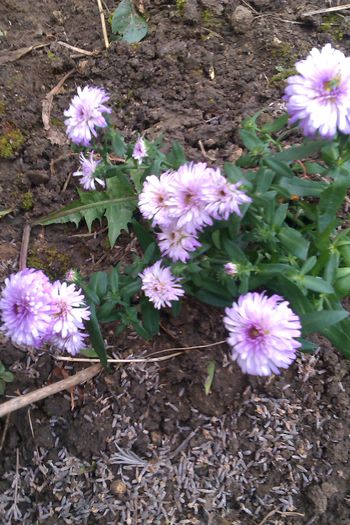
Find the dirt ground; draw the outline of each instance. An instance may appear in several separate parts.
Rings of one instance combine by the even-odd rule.
[[[260,379],[244,376],[229,359],[226,344],[188,352],[182,356],[156,364],[119,367],[78,388],[23,409],[0,422],[0,525],[122,524],[279,525],[350,525],[349,465],[350,401],[350,365],[321,338],[317,354],[301,356],[292,368],[278,377]],[[167,0],[143,1],[150,32],[139,45],[113,41],[108,51],[104,49],[97,3],[89,0],[3,1],[0,11],[0,210],[11,208],[11,213],[0,219],[0,281],[17,269],[24,223],[61,207],[76,196],[76,182],[68,177],[78,165],[64,136],[63,112],[79,85],[96,84],[110,91],[114,123],[128,140],[143,131],[149,139],[163,134],[166,141],[180,140],[190,159],[221,163],[234,158],[240,145],[238,131],[242,118],[266,107],[266,116],[282,108],[283,83],[297,58],[305,57],[312,47],[330,43],[349,54],[350,12],[302,17],[305,12],[337,5],[331,1],[259,0]],[[32,229],[27,265],[44,268],[52,277],[62,277],[68,268],[77,267],[85,274],[117,264],[128,240],[109,250],[103,225],[95,224],[94,235],[70,225]],[[117,357],[139,356],[150,350],[215,343],[225,339],[221,312],[189,300],[177,320],[163,314],[161,334],[151,342],[140,341],[131,331],[115,340],[111,332],[111,353]],[[15,382],[8,385],[5,399],[34,389],[75,372],[80,366],[64,366],[47,353],[22,352],[1,338],[0,360],[15,373]],[[50,129],[44,129],[41,103],[66,74],[70,73],[53,99]],[[211,394],[204,395],[207,364],[214,360],[217,366]],[[33,49],[16,61],[6,52],[34,45]],[[79,55],[59,42],[96,52],[92,56]],[[111,15],[116,4],[110,0],[104,3]]]

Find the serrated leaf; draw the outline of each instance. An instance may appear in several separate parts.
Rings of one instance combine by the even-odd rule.
[[[128,230],[128,225],[132,218],[134,207],[128,206],[123,203],[118,204],[110,205],[106,207],[105,215],[107,219],[108,223],[108,236],[109,242],[111,247],[113,247],[119,235],[122,230]]]
[[[131,0],[122,0],[114,13],[112,20],[112,32],[121,35],[123,40],[127,41],[129,43],[136,43],[142,40],[146,36],[148,29],[147,23],[141,16],[137,14]]]

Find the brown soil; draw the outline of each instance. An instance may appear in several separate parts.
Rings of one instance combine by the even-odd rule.
[[[350,525],[349,460],[350,365],[322,340],[316,356],[304,356],[283,376],[262,380],[244,376],[229,360],[225,345],[202,350],[154,365],[121,367],[72,392],[54,397],[11,415],[6,433],[4,420],[0,428],[0,524],[124,524],[302,525]],[[347,10],[331,21],[316,15],[300,23],[301,12],[330,6],[328,1],[304,3],[292,0],[253,0],[249,3],[237,0],[143,1],[149,21],[149,35],[137,46],[114,41],[107,53],[103,48],[97,4],[88,0],[31,2],[5,0],[0,15],[0,52],[44,43],[49,46],[34,49],[18,60],[5,64],[0,70],[0,181],[1,209],[12,208],[12,212],[0,221],[0,276],[2,280],[17,267],[23,227],[28,220],[56,210],[76,196],[75,181],[65,182],[78,163],[64,139],[63,113],[78,85],[100,84],[110,92],[114,123],[128,139],[144,131],[149,139],[162,133],[167,141],[179,140],[192,160],[204,160],[199,140],[210,158],[220,164],[234,157],[240,145],[237,131],[242,118],[266,107],[265,118],[281,108],[284,71],[292,68],[296,58],[329,41],[345,51],[350,34]],[[103,226],[96,224],[94,237],[69,225],[33,229],[28,262],[49,272],[52,277],[61,277],[67,268],[76,266],[86,274],[115,264],[123,254],[125,242],[109,251]],[[116,356],[139,355],[155,349],[211,343],[225,339],[220,313],[189,300],[178,320],[163,316],[164,331],[150,344],[129,333],[115,341]],[[7,387],[6,396],[27,392],[63,376],[51,355],[25,353],[0,339],[0,358],[16,375],[15,382]],[[53,101],[50,132],[44,130],[41,115],[43,98],[69,70],[71,74]],[[203,388],[208,362],[215,360],[216,372],[211,394],[205,396]],[[138,455],[140,464],[122,466],[117,447]],[[23,134],[23,145],[9,149],[1,140],[12,132]],[[71,57],[75,53],[59,44],[59,40],[99,54],[95,56]],[[238,23],[234,15],[238,4],[247,9]],[[115,3],[110,0],[106,3],[112,13]],[[64,366],[69,374],[79,367]]]

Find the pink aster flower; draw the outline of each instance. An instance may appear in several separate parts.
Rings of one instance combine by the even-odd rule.
[[[331,139],[335,136],[338,130],[346,134],[350,134],[350,59],[338,50],[332,48],[331,44],[327,44],[320,50],[313,48],[307,58],[296,63],[297,74],[288,78],[285,93],[285,99],[287,103],[287,109],[290,115],[290,123],[298,122],[306,136],[314,136],[318,132],[322,137]]]
[[[181,166],[174,175],[171,181],[171,195],[169,199],[169,214],[176,222],[178,228],[184,228],[193,233],[212,223],[210,215],[205,206],[206,202],[205,197],[207,189],[210,185],[213,173],[213,169],[207,167],[206,163],[190,163]]]
[[[159,247],[163,256],[167,256],[175,262],[178,261],[186,262],[190,257],[190,253],[196,250],[201,244],[195,235],[189,233],[184,229],[166,229],[157,234],[158,242]]]
[[[295,339],[301,336],[301,325],[299,317],[290,309],[288,302],[278,295],[268,297],[263,293],[249,293],[239,297],[238,301],[229,308],[225,309],[224,325],[229,332],[228,343],[231,347],[232,357],[238,364],[243,372],[260,376],[266,376],[274,373],[279,375],[279,368],[288,368],[296,356],[296,351],[302,344]]]
[[[97,136],[96,127],[104,128],[108,125],[103,115],[105,113],[111,113],[112,109],[104,104],[109,100],[109,96],[104,89],[90,86],[85,86],[82,90],[79,86],[77,89],[78,94],[74,96],[68,109],[64,111],[64,115],[68,117],[65,121],[68,137],[76,144],[85,146],[89,146],[92,136]]]
[[[139,196],[139,200],[138,202],[139,208],[144,218],[152,221],[153,226],[158,225],[165,228],[171,221],[169,214],[169,208],[168,203],[170,195],[169,185],[173,175],[171,172],[165,172],[158,178],[157,176],[153,175],[146,177],[141,194]]]
[[[73,176],[81,177],[79,181],[82,187],[86,190],[96,190],[95,182],[99,183],[103,187],[105,187],[105,182],[103,179],[96,177],[95,172],[98,165],[101,161],[94,159],[94,154],[93,150],[90,154],[89,159],[85,158],[83,153],[80,154],[81,169],[73,173]]]
[[[5,280],[5,284],[0,301],[0,311],[3,323],[1,328],[7,337],[11,339],[13,343],[22,346],[29,346],[38,349],[51,337],[51,327],[52,323],[51,318],[54,312],[54,308],[51,299],[51,292],[52,286],[48,279],[42,271],[31,269],[26,269],[10,276]]]
[[[142,137],[139,137],[134,147],[132,155],[133,158],[138,161],[138,164],[141,164],[143,159],[148,156],[147,149],[146,145]]]
[[[56,310],[53,317],[53,325],[52,330],[54,335],[58,336],[63,339],[65,339],[72,334],[74,334],[78,329],[83,328],[83,320],[88,320],[90,317],[90,312],[84,301],[84,297],[81,293],[81,289],[77,289],[74,283],[69,285],[65,282],[56,281],[52,286],[51,297]]]
[[[184,295],[184,291],[179,283],[179,279],[174,276],[169,268],[165,267],[161,267],[161,261],[158,261],[151,266],[146,268],[140,275],[142,282],[142,287],[141,287],[145,294],[154,305],[156,309],[159,309],[166,306],[171,306],[171,301],[177,301],[180,297]]]
[[[238,188],[242,185],[242,181],[234,184],[228,182],[225,177],[220,174],[220,169],[212,170],[211,182],[209,186],[204,188],[204,200],[206,203],[205,209],[212,217],[218,220],[227,220],[229,216],[234,213],[241,217],[240,205],[251,202],[253,200]]]
[[[224,270],[227,275],[232,276],[236,276],[238,272],[238,265],[237,265],[233,263],[229,262],[224,265]]]
[[[72,355],[76,355],[82,350],[87,347],[86,346],[84,339],[89,336],[85,333],[81,331],[77,329],[71,332],[64,338],[57,336],[54,337],[51,342],[53,346],[62,351],[66,351]]]

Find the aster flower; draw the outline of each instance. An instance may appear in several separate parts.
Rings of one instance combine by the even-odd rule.
[[[99,183],[103,187],[105,187],[105,181],[102,179],[96,177],[95,172],[98,165],[101,161],[94,159],[94,154],[93,150],[90,154],[89,158],[86,158],[82,152],[80,156],[81,169],[73,173],[73,176],[81,177],[79,181],[82,187],[86,190],[96,190],[95,182]]]
[[[322,137],[331,139],[335,136],[338,130],[346,134],[350,134],[350,59],[338,50],[332,48],[331,44],[327,44],[320,50],[313,48],[307,58],[296,63],[296,69],[299,74],[292,76],[287,79],[288,84],[285,91],[285,99],[287,103],[287,109],[290,116],[290,123],[298,122],[306,136],[314,136],[318,132]]]
[[[147,149],[146,145],[142,137],[139,137],[134,147],[132,155],[133,158],[138,161],[138,164],[141,164],[143,159],[148,156]]]
[[[64,338],[57,336],[54,337],[51,342],[53,346],[60,350],[65,351],[69,353],[74,356],[78,354],[82,350],[87,346],[83,340],[89,336],[85,333],[77,329],[71,332]]]
[[[172,172],[165,172],[158,178],[157,176],[153,175],[146,177],[141,194],[139,196],[139,200],[138,202],[139,208],[144,218],[152,221],[153,226],[159,225],[162,227],[166,227],[171,221],[169,214],[169,208],[168,203],[170,196],[169,184],[173,177]]]
[[[179,300],[180,297],[184,295],[184,291],[179,283],[179,279],[174,276],[169,268],[165,267],[161,267],[161,261],[158,261],[151,266],[146,268],[140,275],[142,282],[142,287],[141,287],[145,294],[154,305],[156,309],[159,309],[166,306],[171,306],[171,301]]]
[[[230,262],[229,262],[224,265],[224,271],[227,275],[232,276],[236,276],[238,272],[238,265]]]
[[[301,336],[301,325],[299,317],[290,309],[288,302],[278,295],[268,297],[263,293],[249,293],[239,297],[238,301],[229,308],[225,309],[224,325],[229,332],[228,343],[232,348],[232,359],[236,361],[243,372],[260,376],[266,376],[274,373],[279,374],[279,368],[288,368],[296,356],[296,351],[302,344],[295,339]]]
[[[163,256],[167,256],[175,262],[178,261],[186,262],[190,257],[190,253],[196,250],[201,244],[195,235],[188,233],[185,229],[166,229],[157,234],[158,242],[159,247]]]
[[[234,183],[229,183],[224,176],[221,175],[219,169],[215,170],[212,170],[211,182],[209,186],[204,188],[204,200],[206,203],[205,210],[214,218],[220,220],[227,220],[229,216],[233,213],[239,216],[242,216],[239,206],[246,203],[249,203],[253,200],[238,188],[242,185],[242,182]]]
[[[65,121],[68,137],[76,144],[85,146],[89,146],[92,136],[97,136],[96,127],[104,128],[108,125],[103,115],[105,113],[111,113],[112,109],[104,104],[109,100],[109,96],[104,89],[90,86],[85,86],[82,90],[79,86],[77,89],[78,94],[74,96],[68,109],[64,111],[64,115],[68,117]]]
[[[169,214],[176,222],[178,228],[186,228],[191,234],[213,223],[209,213],[205,207],[206,202],[205,199],[206,191],[210,185],[214,170],[210,168],[204,163],[190,163],[181,166],[174,175],[171,181],[171,195],[169,199]]]
[[[54,312],[54,307],[51,300],[51,292],[52,286],[45,274],[41,271],[30,269],[26,269],[10,276],[5,280],[5,284],[0,301],[0,310],[3,323],[1,327],[5,334],[14,343],[21,346],[29,346],[38,349],[50,338],[52,322],[51,318]]]
[[[69,285],[65,282],[56,281],[52,286],[52,290],[51,295],[53,303],[55,307],[55,312],[53,318],[53,324],[52,328],[53,334],[63,339],[65,339],[72,334],[74,334],[78,329],[83,328],[83,320],[88,320],[90,317],[90,312],[84,301],[84,297],[81,293],[81,289],[77,289],[74,283]]]

